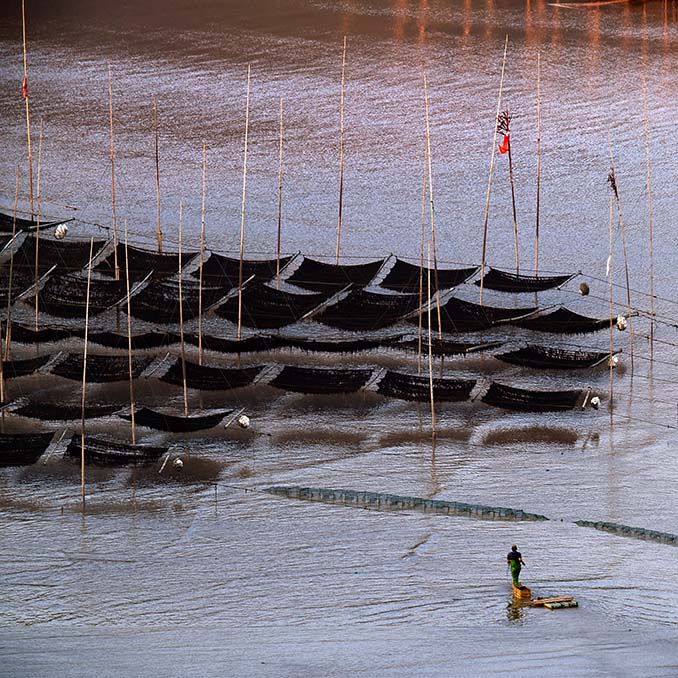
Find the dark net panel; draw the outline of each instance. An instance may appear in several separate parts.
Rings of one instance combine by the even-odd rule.
[[[307,368],[292,366],[285,366],[282,370],[270,383],[274,387],[288,391],[307,394],[319,394],[352,393],[357,391],[364,387],[373,373],[372,369],[341,369]]]
[[[11,302],[16,301],[19,296],[34,289],[35,285],[35,281],[34,272],[26,268],[18,269],[14,266],[10,276],[10,266],[9,262],[5,262],[0,269],[0,303],[4,308],[6,306],[10,291],[10,282],[11,284]]]
[[[92,436],[85,436],[84,455],[85,461],[89,463],[111,466],[133,464],[152,463],[168,452],[168,446],[133,445]],[[82,455],[82,436],[76,435],[71,438],[66,450],[66,455],[79,459]]]
[[[458,333],[476,331],[487,329],[497,323],[524,316],[537,311],[537,307],[511,309],[476,304],[451,297],[441,308],[441,318],[442,332]],[[439,328],[437,310],[434,306],[431,310],[431,325],[433,330],[437,332]],[[423,319],[427,326],[428,316]],[[418,317],[411,322],[419,322]]]
[[[128,245],[127,250],[129,274],[131,282],[143,279],[152,271],[155,277],[165,277],[178,274],[179,264],[179,258],[178,253],[164,253],[160,254],[154,251],[139,248]],[[113,251],[93,269],[112,278],[115,274],[115,256]],[[117,248],[119,274],[121,279],[126,279],[126,271],[125,248],[124,243],[118,243]],[[182,257],[182,268],[192,262],[198,254],[194,252],[183,252]]]
[[[578,334],[589,333],[609,328],[611,322],[610,318],[595,319],[578,314],[563,307],[561,307],[553,312],[532,318],[527,318],[511,323],[513,324],[528,329],[544,332],[566,334]]]
[[[349,353],[356,353],[368,351],[381,348],[395,348],[400,347],[399,341],[402,335],[394,337],[388,337],[371,339],[339,340],[329,340],[325,341],[319,340],[289,338],[285,340],[285,346],[308,352]]]
[[[431,342],[431,354],[438,356],[445,356],[462,355],[494,349],[502,345],[503,342],[454,342],[444,339],[434,338]],[[409,351],[419,351],[419,341],[416,339],[402,342],[396,345],[397,348]],[[429,343],[427,338],[422,340],[421,347],[422,354],[428,354],[429,348]]]
[[[29,465],[35,463],[46,450],[53,437],[53,432],[33,434],[4,434],[0,435],[0,467],[17,466]]]
[[[383,264],[384,259],[363,264],[353,265],[340,265],[324,263],[308,258],[304,258],[300,266],[286,281],[303,288],[319,291],[330,291],[335,292],[349,285],[363,286],[368,285],[375,276]]]
[[[225,417],[232,413],[232,409],[221,410],[205,415],[180,416],[167,414],[149,408],[143,407],[135,410],[135,424],[162,431],[183,433],[213,428],[219,424]],[[131,421],[131,415],[121,413],[121,417]]]
[[[286,339],[280,337],[270,336],[256,336],[238,340],[231,340],[213,336],[205,335],[202,338],[202,347],[206,350],[222,353],[244,353],[270,351],[286,346]],[[192,334],[185,334],[185,342],[195,346],[199,346],[199,339],[198,335]]]
[[[521,275],[490,268],[489,272],[483,277],[483,287],[488,289],[513,293],[536,292],[559,287],[571,279],[574,274],[554,276],[533,276]],[[480,281],[476,281],[475,284],[480,286]]]
[[[87,275],[70,273],[61,275],[55,274],[50,277],[39,292],[38,299],[39,310],[58,317],[85,317],[87,309]],[[94,278],[90,282],[89,301],[89,315],[96,315],[110,308],[116,303],[125,298],[127,293],[125,281],[105,280]],[[34,296],[28,304],[34,305]]]
[[[237,287],[240,283],[240,262],[238,258],[231,258],[213,252],[203,264],[203,282],[213,285],[232,287]],[[276,276],[277,268],[277,259],[270,260],[243,260],[243,269],[242,278],[243,282],[253,277],[257,281],[267,281]],[[280,268],[282,269],[291,261],[292,256],[280,258]],[[192,274],[195,278],[199,278],[199,269],[195,269]]]
[[[9,379],[16,378],[32,374],[38,370],[51,360],[52,356],[48,354],[46,355],[28,359],[3,361],[3,375],[5,379]]]
[[[402,320],[404,316],[410,314],[419,307],[419,294],[381,294],[359,289],[353,291],[344,299],[330,306],[315,317],[319,322],[331,326],[354,331],[370,331],[391,326]]]
[[[17,217],[12,214],[7,214],[0,211],[0,231],[5,232],[9,232],[11,233],[14,228],[18,233],[21,229],[28,231],[33,230],[38,226],[38,222],[33,220]],[[44,221],[43,219],[39,225],[41,229],[46,229],[71,220],[72,219],[66,219],[59,221]]]
[[[263,370],[263,366],[256,366],[241,368],[220,368],[201,365],[186,361],[186,383],[189,388],[201,390],[227,390],[250,385]],[[162,381],[176,385],[183,385],[182,359],[178,359],[161,378]]]
[[[327,295],[322,293],[310,294],[306,293],[300,294],[276,289],[263,283],[255,283],[242,290],[242,301],[241,322],[244,326],[263,329],[279,328],[296,322],[310,311],[326,301]],[[216,314],[236,324],[238,323],[238,309],[239,303],[237,295],[230,298],[216,309]]]
[[[512,364],[540,369],[560,369],[564,370],[590,368],[595,366],[607,360],[611,354],[607,352],[597,352],[575,351],[534,345],[530,345],[517,350],[500,354],[496,356],[500,360]]]
[[[81,404],[63,404],[32,401],[12,411],[17,415],[46,421],[69,421],[80,420],[82,413]],[[92,419],[110,416],[120,410],[120,405],[90,405],[85,407],[85,419]]]
[[[48,328],[37,330],[18,323],[11,323],[11,341],[23,344],[36,344],[60,341],[75,336],[81,336],[80,332],[71,330],[52,328]]]
[[[582,390],[548,391],[530,390],[517,388],[492,382],[487,392],[481,399],[484,403],[506,409],[525,411],[550,411],[571,410],[576,406],[582,394]]]
[[[89,383],[102,383],[125,380],[129,379],[129,364],[127,356],[104,356],[88,355],[87,360],[86,378]],[[69,354],[51,369],[51,373],[68,379],[81,381],[83,374],[83,354]],[[150,365],[154,358],[150,357],[132,357],[132,377],[136,378]]]
[[[39,242],[36,236],[31,235],[26,237],[23,243],[14,253],[14,270],[25,270],[34,275],[36,247],[38,251],[38,270],[40,276],[48,271],[52,266],[56,267],[55,272],[77,271],[88,265],[90,258],[90,240],[74,240],[70,239],[58,240],[52,237],[40,237]],[[107,242],[101,240],[95,240],[93,244],[93,258]]]
[[[419,291],[420,285],[420,274],[421,272],[422,289],[427,290],[429,269],[424,267],[422,271],[419,266],[397,258],[395,263],[381,284],[385,288],[401,292],[415,293]],[[452,288],[464,282],[480,270],[478,266],[468,268],[454,269],[437,268],[437,278],[436,271],[432,268],[430,273],[431,287],[435,292],[436,288],[436,281],[441,290]]]
[[[180,335],[168,332],[164,333],[160,332],[149,332],[131,336],[132,350],[143,350],[157,348],[170,345],[180,341]],[[128,335],[114,332],[104,331],[105,332],[91,333],[88,336],[88,341],[107,348],[126,350],[129,348]]]
[[[431,396],[429,376],[412,375],[388,370],[378,384],[378,392],[385,396],[411,401],[429,401]],[[477,380],[463,380],[444,378],[434,378],[433,383],[433,397],[436,402],[447,402],[464,401],[468,399],[471,392]]]
[[[131,313],[134,317],[150,322],[161,323],[179,323],[180,319],[179,296],[179,286],[178,281],[160,280],[154,280],[136,295],[130,301]],[[183,319],[186,321],[197,317],[199,312],[200,288],[199,284],[192,281],[182,281],[182,293]],[[222,287],[202,286],[202,308],[203,312],[226,294],[229,289]]]

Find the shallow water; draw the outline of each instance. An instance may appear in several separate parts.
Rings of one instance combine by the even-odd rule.
[[[620,667],[633,667],[642,675],[674,675],[678,657],[666,640],[678,626],[675,547],[628,539],[574,526],[579,517],[678,533],[676,433],[675,220],[678,179],[672,142],[678,73],[676,3],[654,2],[572,10],[539,2],[252,2],[173,2],[27,4],[31,104],[35,157],[40,117],[44,119],[41,183],[43,215],[77,216],[72,234],[111,224],[107,65],[111,63],[115,113],[117,216],[127,216],[135,241],[154,245],[156,220],[152,106],[158,96],[163,230],[168,248],[175,246],[179,199],[184,198],[188,246],[197,246],[200,223],[202,143],[207,145],[206,239],[214,249],[235,252],[239,245],[246,69],[253,66],[246,209],[246,255],[276,253],[279,96],[285,100],[283,250],[333,257],[337,222],[341,41],[347,33],[345,176],[341,250],[346,262],[394,254],[418,258],[424,145],[422,66],[426,66],[431,102],[431,134],[437,238],[441,262],[479,263],[492,132],[504,36],[510,34],[504,100],[511,106],[522,269],[533,269],[536,155],[536,54],[542,57],[542,167],[540,271],[585,271],[592,295],[579,298],[576,279],[560,292],[539,296],[542,304],[565,302],[590,317],[607,313],[609,133],[613,142],[628,248],[633,307],[649,309],[646,169],[643,120],[643,77],[648,83],[657,312],[662,318],[651,362],[647,319],[635,319],[635,366],[630,368],[628,334],[614,334],[624,365],[615,375],[614,426],[605,407],[609,373],[541,374],[479,356],[444,361],[447,376],[494,376],[509,384],[550,387],[591,386],[605,398],[601,410],[540,415],[509,413],[476,403],[438,405],[439,443],[431,449],[428,408],[367,394],[336,399],[288,395],[265,386],[227,394],[191,394],[191,407],[245,406],[253,428],[178,441],[186,462],[184,472],[88,470],[88,517],[79,513],[79,469],[56,455],[32,468],[0,471],[0,524],[3,534],[0,651],[7,675],[76,675],[72,665],[93,661],[101,676],[117,667],[151,676],[161,666],[188,666],[176,647],[192,646],[191,669],[210,676],[221,662],[245,675],[344,675],[352,669],[371,675],[446,675],[454,660],[471,675],[491,675],[512,667],[530,675],[619,675]],[[276,483],[379,491],[519,508],[551,517],[545,524],[495,522],[297,502],[254,491]],[[12,208],[16,163],[22,165],[20,209],[28,210],[21,70],[20,14],[5,5],[0,10],[0,96],[4,149],[0,162],[1,207]],[[489,221],[488,262],[510,269],[515,259],[506,158],[497,157]],[[525,581],[540,595],[573,594],[581,608],[552,612],[513,605],[503,555],[515,541],[526,558]],[[415,367],[414,359],[389,353],[346,357],[291,354],[244,357],[243,361]],[[12,398],[43,388],[45,397],[79,399],[76,382],[24,379],[9,383]],[[150,405],[180,403],[179,389],[152,383],[141,386],[137,397]],[[626,306],[620,237],[615,232],[615,309]],[[553,342],[605,350],[609,340],[605,332]],[[487,304],[523,306],[534,299],[487,293]],[[128,425],[110,419],[90,429],[128,437]],[[91,387],[91,402],[110,396],[108,389]],[[92,659],[86,640],[101,642],[101,656]],[[162,436],[145,430],[142,442],[157,443]],[[468,285],[460,293],[475,300],[478,288]],[[515,657],[515,642],[530,650]],[[525,337],[508,329],[507,340]],[[229,363],[214,353],[210,363]],[[123,384],[114,393],[124,403]]]

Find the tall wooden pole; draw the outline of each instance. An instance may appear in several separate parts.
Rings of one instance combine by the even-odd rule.
[[[431,239],[433,254],[433,260],[435,277],[436,297],[436,305],[438,321],[439,336],[442,340],[442,327],[439,288],[437,257],[437,251],[435,231],[435,216],[433,192],[432,158],[430,140],[430,125],[429,104],[427,78],[425,70],[423,74],[425,102],[426,134],[426,154],[428,162],[428,177],[429,197],[431,232]]]
[[[127,323],[128,345],[129,386],[131,414],[131,426],[132,444],[136,446],[135,413],[135,403],[133,379],[132,344],[131,325],[131,310],[130,287],[128,252],[128,243],[127,220],[125,216],[124,221],[125,253],[125,268],[127,295]]]
[[[488,182],[483,230],[482,253],[481,261],[480,282],[479,302],[482,306],[483,301],[484,279],[484,273],[487,244],[487,235],[492,179],[496,149],[497,129],[497,122],[500,111],[506,60],[508,44],[508,33],[506,37],[502,65],[498,98],[496,113],[494,120],[494,127],[490,168]]]
[[[281,245],[282,202],[283,176],[283,99],[281,96],[280,101],[279,130],[279,167],[278,190],[277,234],[276,267],[276,286],[278,290],[280,286],[280,267]]]
[[[432,345],[431,312],[430,298],[431,292],[431,243],[429,240],[427,249],[428,253],[427,259],[428,259],[427,281],[429,302],[427,306],[428,322],[428,350],[430,399],[431,417],[431,425],[432,437],[435,441],[436,433],[435,410],[433,383]]]
[[[4,359],[8,360],[10,356],[11,340],[11,334],[12,330],[11,323],[12,294],[14,254],[14,241],[16,234],[16,219],[18,202],[19,188],[19,167],[17,164],[15,182],[15,196],[13,210],[12,238],[11,243],[8,283],[7,304],[6,323],[5,342]],[[0,360],[2,357],[2,352],[0,349]]]
[[[113,233],[114,273],[115,279],[119,281],[119,273],[117,227],[116,203],[115,184],[115,150],[114,146],[113,113],[112,80],[110,62],[108,68],[109,104],[109,135],[110,145],[109,152],[111,167],[111,197],[112,217]]]
[[[246,111],[244,150],[241,213],[240,245],[239,256],[239,272],[238,295],[238,312],[237,335],[237,340],[241,340],[242,302],[243,268],[245,215],[246,193],[247,161],[248,144],[249,122],[250,80],[251,68],[248,64],[247,79]]]
[[[202,365],[203,355],[202,334],[202,298],[203,276],[204,253],[205,239],[205,209],[206,187],[206,144],[203,142],[202,184],[201,215],[201,231],[200,242],[199,265],[199,294],[198,325],[198,351],[199,365]]]
[[[622,248],[624,260],[625,275],[627,296],[627,303],[629,339],[629,347],[631,367],[632,373],[634,366],[633,339],[633,326],[631,314],[632,309],[631,300],[631,294],[628,261],[626,242],[621,203],[616,177],[613,152],[610,135],[608,131],[608,140],[610,152],[611,170],[609,179],[615,196],[617,205],[622,244]]]
[[[88,269],[87,291],[86,302],[85,328],[83,356],[82,392],[81,409],[81,492],[82,512],[85,513],[85,421],[86,385],[86,376],[88,345],[88,333],[89,313],[90,291],[93,250],[93,244],[94,238],[92,237],[90,241],[90,253]]]
[[[428,147],[425,146],[422,192],[421,203],[421,224],[419,282],[419,310],[420,308],[418,323],[418,358],[417,363],[419,376],[421,374],[422,358],[423,313],[422,314],[423,300],[423,274],[424,256],[425,234],[426,195],[427,187],[427,163]]]
[[[161,210],[160,187],[159,162],[159,145],[158,122],[158,116],[157,97],[154,96],[154,129],[155,151],[155,167],[156,189],[157,217],[157,237],[158,253],[161,254],[163,250],[163,238],[161,228]]]
[[[609,255],[607,265],[607,270],[609,281],[609,316],[610,320],[609,327],[609,351],[610,355],[609,362],[609,409],[611,420],[613,415],[613,362],[612,358],[613,350],[613,328],[614,324],[613,311],[613,199],[611,194],[609,200]]]
[[[539,237],[540,215],[540,178],[541,156],[541,104],[540,81],[540,52],[538,52],[537,73],[537,165],[536,188],[536,212],[535,235],[535,275],[538,275],[539,265]]]
[[[653,358],[654,340],[654,327],[655,323],[654,304],[655,297],[654,290],[654,271],[653,248],[653,212],[651,182],[651,166],[649,136],[649,122],[647,96],[647,83],[644,78],[643,85],[643,96],[645,127],[645,140],[647,175],[647,193],[648,209],[649,231],[649,267],[650,289],[650,313],[651,317],[650,326],[650,350],[651,358]]]
[[[179,233],[178,270],[179,292],[180,333],[181,358],[182,366],[183,398],[184,402],[184,416],[188,415],[187,387],[186,374],[186,361],[184,335],[183,308],[182,283],[182,240],[183,204],[180,199],[179,206]]]
[[[343,180],[344,158],[344,105],[345,83],[345,70],[346,58],[347,38],[345,34],[343,44],[341,80],[340,113],[340,156],[339,179],[339,192],[338,211],[337,234],[335,260],[335,264],[339,263],[340,242],[343,204]]]
[[[28,90],[27,69],[26,23],[25,16],[25,0],[22,0],[22,20],[23,42],[23,61],[24,73],[23,86],[22,90],[25,104],[27,139],[28,166],[29,182],[29,194],[31,217],[32,219],[34,214],[33,197],[33,176],[32,153],[31,139],[30,118],[30,111]]]
[[[510,188],[511,186],[512,206],[514,238],[516,273],[517,276],[519,273],[519,257],[518,234],[517,214],[515,196],[515,187],[512,160],[512,155],[510,135],[508,107],[506,110],[506,116],[507,134],[508,140],[507,144],[508,150]]]
[[[39,328],[39,288],[38,284],[39,278],[39,255],[40,233],[40,219],[41,197],[41,163],[43,132],[43,122],[41,117],[40,123],[39,134],[38,163],[37,164],[37,212],[36,221],[35,244],[34,279],[34,321],[35,331],[37,332]]]

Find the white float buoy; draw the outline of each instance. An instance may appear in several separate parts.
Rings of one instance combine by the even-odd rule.
[[[619,360],[618,356],[614,355],[615,356],[611,356],[608,362],[608,365],[613,368],[615,368],[618,366]]]
[[[618,330],[623,331],[627,329],[628,323],[628,322],[626,317],[622,315],[618,315],[616,321],[616,325]]]
[[[591,398],[590,403],[591,407],[595,410],[599,410],[598,409],[600,405],[600,398],[597,396],[595,396]]]
[[[57,240],[61,240],[67,236],[68,232],[68,226],[65,224],[60,224],[56,226],[54,232],[54,236]]]
[[[182,470],[184,465],[184,461],[180,458],[176,458],[173,462],[173,468],[177,470]]]
[[[242,414],[244,415],[239,416],[237,422],[240,427],[244,429],[245,429],[249,428],[250,424],[250,418],[246,415]]]

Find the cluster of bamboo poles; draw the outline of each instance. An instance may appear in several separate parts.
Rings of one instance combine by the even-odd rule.
[[[433,338],[431,315],[433,305],[431,276],[433,272],[434,293],[440,338],[442,333],[438,272],[428,84],[427,73],[423,70],[425,125],[424,166],[421,205],[420,284],[419,295],[422,303],[424,290],[424,253],[426,249],[427,279],[428,358],[431,408],[431,432],[435,439],[435,413],[432,348]],[[23,55],[24,77],[23,93],[25,101],[30,209],[32,218],[36,215],[38,227],[35,250],[35,330],[39,327],[38,305],[39,285],[40,172],[43,132],[40,124],[37,175],[37,211],[34,206],[33,173],[29,99],[27,88],[28,71],[25,10],[22,0]],[[249,140],[251,68],[248,64],[245,112],[239,259],[237,339],[241,338],[243,267],[245,240],[248,144]],[[490,200],[504,85],[508,45],[508,34],[504,46],[495,119],[484,216],[480,276],[479,303],[483,304],[484,274],[487,249]],[[342,228],[345,142],[345,96],[347,39],[344,35],[341,65],[338,207],[335,263],[339,263]],[[610,198],[610,250],[608,264],[610,284],[610,354],[613,350],[612,335],[612,264],[613,226],[612,218],[613,196],[616,202],[625,268],[628,312],[631,312],[631,295],[621,199],[616,181],[612,148],[610,144],[610,182],[613,189]],[[115,279],[119,281],[118,240],[117,225],[113,90],[111,68],[108,64],[109,121],[109,152],[111,179],[111,213]],[[203,358],[202,335],[202,296],[205,231],[207,145],[203,142],[200,249],[199,259],[198,360],[201,365]],[[535,248],[534,269],[538,275],[539,267],[540,191],[541,175],[541,57],[537,55],[537,150]],[[276,265],[276,287],[280,287],[280,268],[282,223],[284,127],[283,120],[283,100],[281,96],[279,106],[278,183]],[[161,202],[158,99],[153,98],[156,203],[157,207],[156,230],[158,254],[163,254],[163,235],[161,227]],[[650,314],[654,320],[654,287],[653,272],[651,177],[647,104],[647,89],[644,85],[645,144],[646,148],[650,251]],[[508,113],[508,107],[504,115],[511,187],[516,274],[519,274],[518,227]],[[82,419],[83,508],[84,504],[85,408],[87,343],[89,316],[89,285],[91,280],[92,254],[90,250],[85,327],[85,343],[83,360]],[[185,349],[183,340],[182,275],[182,235],[183,203],[179,201],[179,284],[182,364],[184,376],[184,414],[188,414],[185,374]],[[127,224],[125,219],[124,234],[127,289],[130,383],[130,399],[132,406],[132,443],[136,444],[132,374],[129,276],[127,250]],[[10,318],[13,253],[12,249],[4,356],[8,357],[11,332]],[[420,314],[418,372],[422,370],[423,314]],[[16,219],[19,186],[19,168],[17,168],[14,209]],[[633,368],[633,331],[629,317],[629,335],[631,362]],[[4,400],[4,377],[0,360],[0,400]],[[428,196],[428,215],[430,230],[426,236],[426,206]],[[650,340],[653,351],[654,329],[651,321]],[[612,400],[612,372],[610,372],[610,404]],[[2,342],[2,330],[0,326],[0,346]]]

